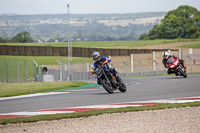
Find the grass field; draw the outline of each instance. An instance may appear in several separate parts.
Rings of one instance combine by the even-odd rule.
[[[26,80],[26,75],[25,70],[26,68],[24,62],[25,60],[28,64],[28,69],[27,71],[28,75],[27,79],[29,80],[35,78],[36,69],[34,64],[33,61],[34,59],[38,64],[39,66],[44,65],[58,65],[60,64],[56,61],[59,60],[66,62],[68,61],[68,57],[58,56],[7,56],[1,55],[0,58],[0,70],[2,71],[0,74],[0,79],[6,79],[7,75],[8,74],[9,79],[15,80],[16,82],[17,78],[17,66],[16,62],[20,63],[19,68],[19,80]],[[91,58],[73,57],[72,59],[73,63],[79,63],[83,62],[88,63],[93,62],[92,58]],[[7,61],[8,65],[8,67],[6,67],[5,59]],[[8,73],[6,73],[7,72],[8,70]]]
[[[196,44],[195,44],[180,46],[183,48],[200,48],[200,43]]]
[[[68,57],[60,56],[7,56],[1,55],[0,57],[0,61],[6,60],[9,61],[25,61],[23,60],[30,62],[32,62],[34,60],[38,63],[39,67],[41,65],[59,65],[57,61],[57,60],[61,60],[65,62],[69,61],[68,60]],[[87,58],[77,57],[73,57],[72,59],[73,63],[77,63],[84,62],[86,63],[93,62],[92,58]]]
[[[148,40],[130,41],[113,41],[95,42],[72,42],[72,47],[85,47],[94,48],[101,47],[118,48],[132,48],[136,47],[152,45],[156,45],[168,43],[183,42],[195,41],[199,41],[199,38],[198,40],[190,39],[167,39],[163,40],[162,39],[158,40]],[[63,47],[67,47],[68,45],[67,41],[62,43],[0,43],[0,45],[8,45],[25,46],[46,46]]]
[[[88,83],[80,81],[69,81],[65,82],[35,82],[29,83],[31,82],[25,83],[0,83],[0,97],[6,97],[15,96],[31,94],[39,93],[52,92],[58,90],[73,88],[82,86],[88,84]]]

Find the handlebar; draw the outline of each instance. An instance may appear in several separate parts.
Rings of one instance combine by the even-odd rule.
[[[101,66],[103,67],[104,64],[108,63],[107,59],[104,63],[103,62]],[[95,71],[96,70],[93,70],[88,74],[92,75]]]

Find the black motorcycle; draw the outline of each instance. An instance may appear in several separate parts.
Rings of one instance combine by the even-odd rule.
[[[96,74],[97,76],[97,80],[99,81],[99,85],[100,83],[106,91],[110,94],[113,94],[115,90],[119,89],[119,91],[124,92],[126,92],[127,88],[125,84],[120,77],[118,79],[120,78],[120,80],[117,80],[109,71],[110,70],[104,69],[103,70],[103,65],[99,65],[90,73],[92,74]],[[108,78],[109,77],[111,78]]]

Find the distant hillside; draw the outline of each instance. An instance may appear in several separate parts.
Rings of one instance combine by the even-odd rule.
[[[70,14],[70,32],[72,41],[115,41],[122,40],[120,41],[127,40],[138,40],[140,34],[147,33],[151,29],[152,29],[154,25],[159,24],[161,19],[165,16],[167,12],[151,12],[147,13],[139,13],[117,14]],[[45,14],[47,15],[0,15],[0,37],[7,39],[10,39],[18,33],[24,31],[28,31],[33,39],[37,42],[63,42],[67,41],[68,37],[68,14],[59,14],[51,15]]]

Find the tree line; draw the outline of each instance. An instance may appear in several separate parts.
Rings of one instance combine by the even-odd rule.
[[[26,31],[22,31],[24,32],[19,33],[11,39],[10,40],[8,39],[3,39],[1,36],[0,39],[0,43],[30,43],[34,42],[30,35],[30,33]]]
[[[199,12],[196,8],[189,6],[181,6],[176,9],[168,12],[166,16],[162,19],[160,24],[159,25],[155,25],[149,32],[148,34],[144,34],[140,35],[140,40],[145,40],[164,39],[179,39],[183,38],[188,39],[193,39],[200,38],[200,10]]]

